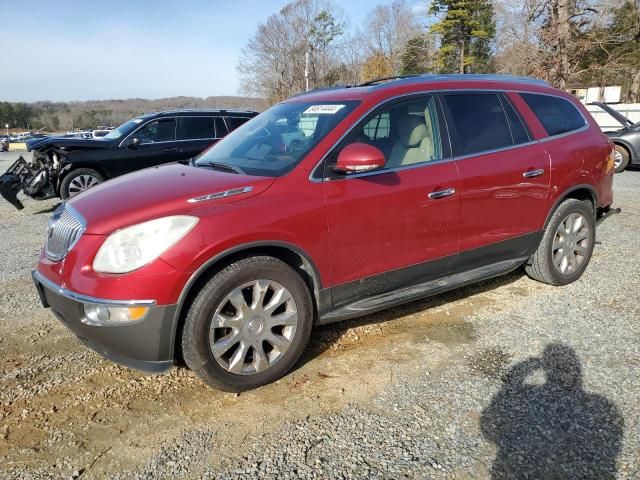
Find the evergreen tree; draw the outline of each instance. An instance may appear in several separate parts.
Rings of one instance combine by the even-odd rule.
[[[492,71],[492,58],[491,43],[495,36],[495,25],[493,5],[492,0],[433,0],[430,10],[432,14],[439,14],[444,16],[431,27],[431,31],[440,37],[440,46],[436,60],[436,67],[438,71],[445,73],[484,73]]]
[[[400,71],[401,75],[426,73],[431,70],[433,61],[432,56],[432,43],[427,35],[419,35],[410,39],[407,43],[400,59],[401,64]]]

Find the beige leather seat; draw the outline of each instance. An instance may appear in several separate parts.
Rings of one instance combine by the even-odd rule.
[[[386,167],[390,168],[424,162],[432,159],[433,153],[433,147],[431,133],[425,122],[425,117],[414,115],[404,115],[398,118],[397,130],[398,140],[394,145],[390,154]]]

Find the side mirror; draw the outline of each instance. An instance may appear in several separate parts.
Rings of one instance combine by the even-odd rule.
[[[336,164],[333,168],[334,171],[341,173],[358,173],[370,171],[382,168],[386,165],[386,160],[382,151],[375,147],[364,143],[353,143],[348,145],[339,153]]]
[[[136,137],[134,137],[129,141],[127,146],[130,148],[137,148],[140,144],[140,139]]]

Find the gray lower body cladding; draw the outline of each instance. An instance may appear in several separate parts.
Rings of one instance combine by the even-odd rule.
[[[174,337],[177,305],[151,307],[146,317],[142,320],[125,325],[111,326],[92,326],[81,322],[85,314],[83,303],[70,299],[48,288],[34,278],[35,283],[45,307],[51,308],[53,314],[86,345],[106,358],[122,365],[151,373],[161,373],[170,369],[174,363]]]

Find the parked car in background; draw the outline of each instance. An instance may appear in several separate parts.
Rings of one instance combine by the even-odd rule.
[[[596,219],[607,215],[613,200],[614,147],[578,100],[537,80],[481,75],[425,75],[309,92],[279,103],[244,125],[190,163],[176,163],[117,179],[63,203],[53,215],[34,278],[43,303],[85,343],[112,360],[147,371],[163,372],[182,359],[208,385],[236,392],[277,380],[294,366],[308,343],[313,326],[355,317],[505,273],[522,266],[533,279],[557,286],[576,281],[587,268],[595,243]],[[283,122],[310,132],[302,150],[285,149],[277,126]],[[133,136],[141,141],[158,133],[150,131]]]
[[[615,169],[616,173],[622,172],[629,166],[636,166],[640,165],[640,122],[634,122],[629,119],[605,103],[597,102],[591,104],[596,105],[605,111],[619,123],[621,124],[621,128],[616,130],[603,132],[613,141],[616,150],[615,155]]]
[[[301,151],[305,148],[306,138],[304,131],[298,126],[299,120],[283,119],[282,121],[274,125],[274,129],[279,133],[281,137],[286,150],[291,151]]]
[[[45,199],[57,196],[66,199],[119,175],[162,164],[189,159],[197,155],[231,131],[258,113],[249,111],[212,110],[174,110],[144,115],[130,120],[98,139],[48,137],[29,145],[34,154],[31,163],[19,158],[0,179],[0,194],[18,208],[22,206],[15,196],[22,189],[27,196],[36,199]]]

